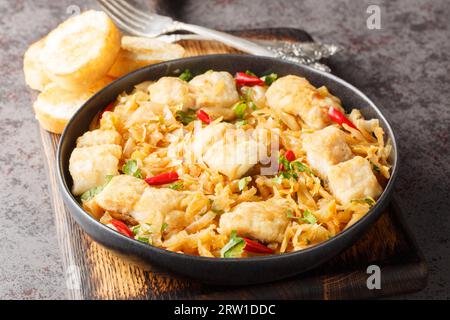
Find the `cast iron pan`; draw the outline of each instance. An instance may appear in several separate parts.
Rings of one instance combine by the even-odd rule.
[[[124,258],[146,269],[154,269],[155,267],[203,282],[226,285],[242,285],[268,282],[292,276],[309,270],[327,261],[355,242],[378,218],[388,203],[392,192],[398,169],[398,159],[396,141],[390,125],[377,107],[363,93],[344,81],[332,75],[301,65],[272,58],[246,55],[228,54],[199,56],[170,61],[146,67],[125,76],[115,81],[94,96],[79,109],[68,124],[61,138],[57,155],[57,170],[59,183],[64,200],[71,214],[84,231],[97,242]],[[232,74],[244,70],[250,70],[260,75],[274,72],[281,76],[291,74],[305,77],[316,86],[326,85],[332,93],[340,98],[345,108],[359,108],[366,118],[377,118],[393,145],[391,157],[392,169],[392,176],[377,203],[366,215],[355,224],[329,240],[307,249],[291,253],[252,258],[236,259],[208,258],[175,253],[151,246],[129,238],[101,224],[84,211],[70,191],[72,180],[68,170],[70,155],[75,146],[77,138],[87,131],[93,118],[122,92],[132,90],[133,86],[147,80],[156,80],[163,76],[175,76],[187,68],[194,74],[201,74],[208,70],[227,71]]]

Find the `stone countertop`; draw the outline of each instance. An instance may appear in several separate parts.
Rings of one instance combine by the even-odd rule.
[[[168,1],[160,9],[180,20],[216,28],[230,29],[264,27],[294,27],[306,29],[318,41],[338,43],[347,51],[329,61],[334,73],[360,88],[379,106],[390,121],[397,135],[401,158],[401,168],[396,189],[396,197],[429,263],[429,284],[422,292],[395,298],[450,298],[450,211],[449,201],[450,185],[449,142],[450,120],[450,23],[450,7],[446,0],[344,1],[289,0],[285,1],[243,0],[185,1]],[[78,0],[50,1],[0,0],[0,59],[1,63],[0,110],[0,216],[0,299],[66,298],[66,288],[51,206],[43,154],[38,129],[32,110],[33,93],[25,87],[22,70],[22,56],[28,45],[44,35],[69,15],[70,8],[86,9],[95,7],[95,2]],[[367,9],[370,4],[378,4],[381,10],[381,30],[370,30],[366,27]],[[142,5],[152,7],[154,3],[140,1]]]

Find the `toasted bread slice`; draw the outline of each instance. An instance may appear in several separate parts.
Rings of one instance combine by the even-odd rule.
[[[171,44],[155,39],[139,37],[123,36],[121,42],[121,49],[114,65],[108,73],[108,75],[115,77],[120,77],[128,73],[148,65],[164,61],[176,59],[183,57],[185,52],[184,48],[177,44]]]
[[[46,85],[50,83],[51,81],[44,71],[41,64],[40,59],[40,55],[44,46],[45,42],[45,38],[34,43],[29,47],[24,56],[24,68],[25,80],[28,86],[36,90],[43,91]]]
[[[36,118],[44,129],[57,134],[62,133],[65,126],[75,112],[93,95],[102,88],[114,80],[114,78],[108,77],[104,77],[87,89],[78,91],[68,91],[52,83],[47,86],[44,91],[40,93],[33,106],[34,108]]]
[[[61,24],[47,36],[40,57],[43,67],[50,79],[60,87],[72,91],[81,90],[88,87],[106,75],[108,71],[114,63],[118,55],[120,48],[120,32],[109,17],[104,12],[91,10],[70,18]]]

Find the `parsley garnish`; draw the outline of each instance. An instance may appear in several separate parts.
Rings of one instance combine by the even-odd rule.
[[[368,204],[371,208],[376,202],[373,198],[369,197],[366,198],[362,199],[354,199],[350,201],[353,203]]]
[[[240,102],[236,104],[233,109],[235,114],[236,115],[238,119],[243,119],[245,115],[245,112],[247,108],[247,104],[244,102]]]
[[[274,177],[273,180],[275,183],[280,184],[281,184],[284,178],[282,175],[281,175]]]
[[[137,235],[140,229],[141,225],[137,225],[135,227],[134,225],[131,229],[131,230],[135,236],[136,235]]]
[[[168,227],[168,224],[167,223],[163,223],[161,227],[161,233],[165,231]]]
[[[234,229],[231,233],[229,242],[221,249],[221,257],[226,258],[230,258],[239,257],[241,256],[246,245],[246,243],[244,239],[240,237],[237,236],[237,233]]]
[[[195,111],[191,110],[189,110],[186,112],[180,110],[176,112],[176,119],[181,122],[185,125],[187,125],[191,122],[197,119],[196,114],[195,116]]]
[[[141,242],[148,243],[149,243],[149,238],[148,236],[144,237],[146,236],[138,236],[136,239]]]
[[[184,72],[180,74],[179,78],[182,80],[186,81],[190,81],[193,77],[193,76],[189,69],[187,69],[183,71]]]
[[[100,193],[106,186],[111,180],[114,176],[112,175],[108,175],[105,177],[105,181],[102,185],[92,188],[81,195],[81,200],[86,201],[92,198],[96,195]]]
[[[252,179],[251,177],[245,177],[243,178],[238,181],[238,185],[239,191],[242,191]]]
[[[136,160],[128,160],[123,166],[122,168],[122,172],[128,175],[138,178],[142,179],[142,177],[141,170],[138,168]]]
[[[289,179],[291,178],[298,179],[298,175],[297,172],[305,172],[309,174],[314,175],[312,171],[309,167],[302,163],[298,161],[295,161],[291,162],[287,160],[285,156],[280,156],[279,160],[279,164],[281,164],[283,169],[281,173],[280,173],[277,181],[281,181],[278,179]]]
[[[237,128],[239,128],[247,124],[248,122],[246,120],[242,120],[235,123],[235,124]]]
[[[316,217],[308,210],[305,210],[303,213],[303,221],[311,224],[315,224],[317,221]]]
[[[184,186],[183,181],[179,181],[177,182],[176,182],[168,186],[168,188],[175,190],[179,190],[183,188]]]
[[[380,173],[381,172],[379,166],[375,165],[377,164],[372,163],[373,169],[375,172]]]
[[[287,216],[287,217],[292,219],[296,219],[299,221],[311,224],[313,224],[317,223],[317,219],[316,218],[309,210],[305,210],[303,213],[303,217],[298,217],[293,215],[292,212],[293,211],[288,211]]]
[[[264,75],[261,79],[265,82],[265,84],[269,86],[276,80],[277,80],[278,76],[277,74],[273,73],[270,74],[265,76]]]
[[[306,172],[310,174],[313,174],[312,170],[309,167],[302,163],[298,161],[295,161],[291,163],[291,167],[300,172]]]

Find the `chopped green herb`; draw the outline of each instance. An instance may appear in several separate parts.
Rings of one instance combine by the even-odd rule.
[[[161,232],[163,232],[168,228],[168,224],[167,223],[163,223],[161,227]]]
[[[241,191],[247,186],[250,181],[251,183],[252,178],[250,177],[245,177],[243,178],[238,181],[238,185],[239,191]]]
[[[296,180],[298,179],[298,175],[295,171],[291,170],[290,171],[286,171],[281,173],[281,176],[286,179],[290,179],[293,178]]]
[[[256,110],[257,108],[256,104],[252,101],[248,101],[247,103],[249,108],[253,110]]]
[[[195,116],[195,111],[191,110],[189,110],[186,112],[180,110],[176,112],[176,119],[181,122],[185,125],[187,125],[191,122],[197,119],[196,114]]]
[[[284,178],[282,175],[281,175],[274,177],[273,180],[275,183],[280,184],[281,184]]]
[[[113,175],[108,175],[105,177],[105,181],[102,185],[92,188],[81,195],[81,200],[86,201],[92,198],[103,190],[113,177]]]
[[[220,215],[224,213],[224,210],[216,209],[212,208],[211,211],[215,213]]]
[[[362,199],[354,199],[350,201],[353,203],[368,204],[371,208],[376,202],[373,198],[369,197],[366,198]]]
[[[247,108],[247,104],[244,102],[240,102],[236,104],[233,109],[235,114],[236,115],[238,119],[243,119],[245,115],[245,112]]]
[[[302,221],[312,224],[315,224],[317,221],[316,217],[308,210],[305,210],[303,213],[303,217]]]
[[[284,168],[284,171],[288,171],[291,170],[291,166],[289,161],[288,161],[284,155],[283,155],[279,157],[279,164],[282,164]]]
[[[372,163],[373,169],[375,172],[380,173],[380,169],[379,166],[375,165],[377,164]]]
[[[193,76],[189,69],[185,69],[187,70],[184,70],[184,72],[180,74],[179,78],[182,80],[186,81],[190,81],[193,77]]]
[[[247,124],[248,122],[246,120],[242,120],[235,123],[235,124],[237,128],[239,128]]]
[[[277,74],[273,73],[270,74],[262,77],[261,79],[264,80],[265,84],[269,86],[276,80],[277,80],[278,76]]]
[[[237,233],[234,229],[231,233],[229,242],[221,249],[221,257],[226,258],[230,258],[241,257],[244,247],[245,249],[246,244],[245,240],[242,238],[237,236]]]
[[[140,229],[141,225],[137,225],[135,227],[134,225],[131,229],[131,230],[135,236],[136,235],[137,235]]]
[[[151,242],[149,240],[151,239],[148,237],[140,236],[139,235],[136,239],[141,242],[147,243]]]
[[[306,244],[309,245],[311,244],[311,240],[310,239],[306,239]]]
[[[176,182],[168,186],[171,189],[175,190],[179,190],[183,188],[184,186],[183,181],[179,181],[177,182]]]
[[[303,217],[299,217],[295,216],[292,212],[292,210],[288,210],[287,217],[292,219],[296,219],[299,221],[312,224],[315,224],[317,221],[316,217],[308,210],[305,210],[303,213]]]
[[[247,70],[246,69],[245,74],[253,76],[256,76],[256,74],[249,70]]]
[[[295,219],[299,219],[299,217],[295,216],[292,212],[292,210],[288,210],[288,212],[286,216],[287,216],[287,218]]]
[[[298,161],[293,161],[291,165],[294,169],[300,172],[306,172],[313,175],[313,173],[311,169],[309,167],[302,163]]]
[[[138,168],[137,161],[135,160],[129,160],[123,165],[122,170],[122,172],[128,175],[134,176],[134,177],[138,178],[142,178],[141,170]]]

